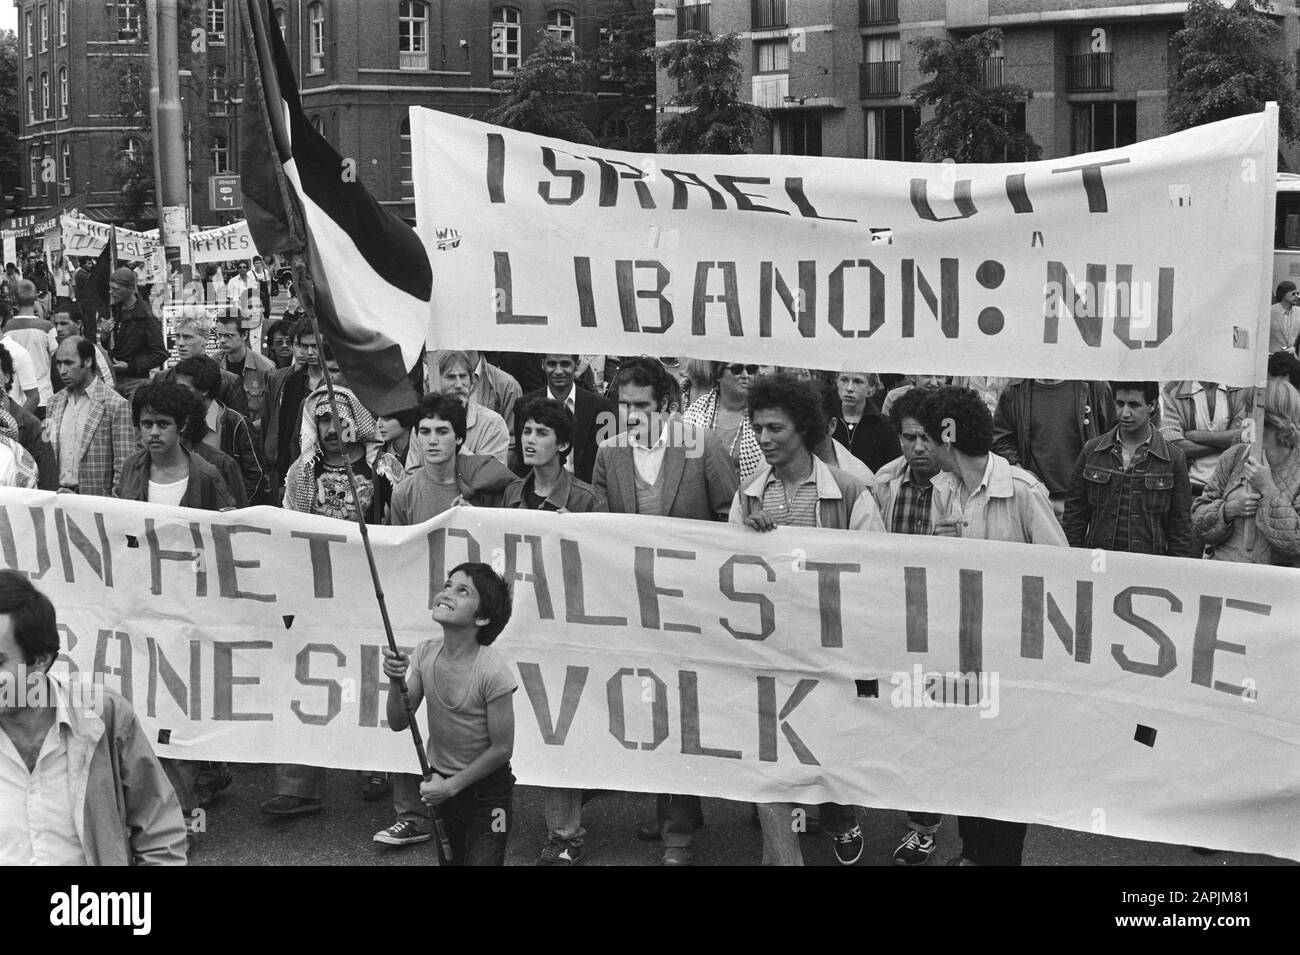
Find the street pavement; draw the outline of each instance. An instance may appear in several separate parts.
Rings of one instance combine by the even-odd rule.
[[[329,770],[324,810],[316,815],[285,818],[266,817],[257,806],[273,794],[273,767],[265,764],[232,765],[236,778],[231,788],[218,795],[204,813],[205,832],[196,834],[190,864],[202,866],[239,865],[437,865],[437,855],[433,841],[397,849],[372,842],[372,834],[394,822],[390,800],[368,803],[360,799],[360,778],[355,772]],[[1164,866],[1269,866],[1294,864],[1271,856],[1225,853],[1203,856],[1183,847],[1031,825],[1025,848],[1025,865]],[[584,865],[637,866],[657,864],[662,848],[635,838],[636,826],[653,817],[654,797],[648,794],[602,793],[585,806],[583,822],[587,830]],[[704,802],[705,825],[696,838],[697,865],[759,865],[762,841],[747,804],[707,798]],[[517,785],[514,802],[515,820],[507,856],[507,865],[533,865],[546,838],[540,789]],[[904,831],[903,812],[864,810],[861,817],[867,845],[860,866],[890,866],[892,852]],[[801,837],[807,865],[836,866],[828,837],[812,832]],[[959,852],[955,820],[948,816],[939,832],[937,851],[927,865],[941,865]]]

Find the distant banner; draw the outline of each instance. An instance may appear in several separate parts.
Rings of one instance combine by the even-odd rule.
[[[761,535],[741,526],[617,515],[563,515],[457,507],[421,527],[371,529],[398,644],[408,648],[439,633],[428,608],[451,567],[466,559],[492,562],[514,582],[514,616],[497,644],[516,670],[515,773],[527,784],[706,795],[748,801],[834,802],[1014,819],[1124,837],[1300,858],[1295,816],[1300,777],[1300,664],[1292,626],[1300,612],[1300,572],[1288,569],[987,542],[788,528]],[[83,671],[98,670],[132,699],[160,755],[411,772],[410,738],[384,728],[383,634],[356,526],[264,507],[221,514],[7,489],[0,494],[0,554],[5,565],[30,574],[58,607],[66,661]]]
[[[80,257],[97,257],[108,243],[110,234],[115,231],[118,257],[122,261],[150,261],[159,247],[158,231],[140,232],[131,230],[75,215],[63,215],[60,219],[62,246],[65,255]]]
[[[241,220],[230,225],[190,233],[190,242],[192,258],[195,264],[242,259],[250,260],[258,253],[245,220]]]
[[[1206,378],[1240,386],[1253,381],[1255,339],[1266,305],[1275,186],[1276,118],[1268,114],[1243,116],[1110,151],[1023,164],[925,164],[765,155],[712,156],[621,153],[540,137],[427,109],[411,109],[416,222],[436,270],[430,347],[684,355],[720,360],[919,373],[1138,379]]]

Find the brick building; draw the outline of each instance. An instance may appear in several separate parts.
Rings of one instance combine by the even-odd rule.
[[[650,0],[273,0],[275,16],[288,50],[307,114],[343,155],[357,160],[360,177],[375,197],[408,219],[414,215],[407,107],[416,104],[480,118],[500,97],[490,86],[524,62],[547,30],[591,52],[599,42],[602,21],[615,26],[633,11],[648,15]],[[20,75],[32,90],[20,123],[27,213],[47,212],[75,199],[79,208],[106,220],[114,218],[121,162],[139,154],[147,135],[140,118],[124,116],[118,104],[122,70],[141,68],[146,111],[149,80],[148,47],[141,28],[145,0],[13,0],[19,12]],[[244,69],[241,29],[234,0],[182,0],[181,89],[185,105],[193,222],[207,226],[231,218],[208,209],[208,176],[238,170],[238,113]],[[616,84],[592,76],[591,89],[598,97],[587,120],[597,132],[622,91]],[[206,27],[206,52],[192,51],[191,28]],[[54,167],[55,182],[41,172]],[[136,225],[151,228],[151,216]]]
[[[912,135],[923,118],[906,94],[922,82],[910,41],[924,36],[960,36],[997,26],[1004,33],[1002,51],[985,65],[989,82],[1016,83],[1032,91],[1015,121],[1031,134],[1047,159],[1132,143],[1166,134],[1165,114],[1171,74],[1171,35],[1181,28],[1187,2],[1126,2],[1122,0],[713,0],[661,0],[656,11],[658,44],[670,42],[691,28],[740,34],[742,41],[741,61],[752,102],[775,110],[773,126],[757,140],[756,151],[898,160],[917,159]],[[1276,2],[1273,15],[1284,31],[1278,53],[1291,62],[1300,43],[1295,3]],[[658,99],[661,110],[670,109],[677,83],[659,72]],[[1283,157],[1291,168],[1299,168],[1300,150],[1283,145]]]
[[[406,218],[414,215],[408,107],[418,105],[479,118],[500,99],[491,86],[523,63],[547,31],[574,43],[583,51],[592,51],[600,41],[600,14],[612,15],[638,5],[647,13],[652,4],[605,3],[598,0],[330,0],[275,0],[276,13],[291,57],[307,114],[342,155],[357,158],[360,176],[377,199]],[[592,78],[598,98],[588,122],[599,132],[604,104],[621,95],[616,85]]]
[[[84,213],[106,221],[115,220],[123,167],[146,155],[150,74],[144,0],[111,3],[100,0],[13,0],[18,13],[18,50],[21,91],[19,138],[26,212],[40,214],[71,203]],[[237,155],[236,128],[237,82],[242,63],[235,9],[227,0],[198,0],[183,4],[180,84],[185,112],[194,222],[204,225],[218,224],[218,215],[207,210],[207,176],[230,169]],[[147,212],[134,223],[143,229],[155,225],[152,212]],[[201,43],[194,40],[194,29],[203,30]],[[146,115],[131,115],[140,106]]]

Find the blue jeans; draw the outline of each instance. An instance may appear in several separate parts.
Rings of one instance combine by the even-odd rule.
[[[801,808],[792,803],[766,803],[757,805],[763,843],[762,865],[799,866],[804,865],[798,836],[805,830],[806,815],[796,815],[796,810]],[[857,824],[855,807],[827,803],[820,805],[820,822],[822,830],[832,836],[840,836],[850,831]]]
[[[503,866],[512,820],[512,802],[514,778],[508,762],[487,777],[439,805],[453,855],[452,861],[440,860],[444,864],[459,866]]]
[[[584,794],[581,789],[559,788],[543,788],[544,817],[550,838],[568,841],[578,845],[582,844],[585,831],[581,824],[583,798]]]
[[[910,829],[922,834],[932,835],[937,832],[942,820],[942,814],[911,811],[907,811],[907,824]]]

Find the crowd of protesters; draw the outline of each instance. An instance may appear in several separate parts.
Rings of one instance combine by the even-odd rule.
[[[175,320],[168,343],[131,267],[110,276],[111,311],[90,330],[74,302],[58,303],[31,278],[5,282],[8,316],[0,346],[0,484],[217,510],[262,504],[352,521],[410,526],[457,506],[524,508],[570,514],[604,511],[734,523],[763,534],[784,525],[995,540],[1170,556],[1291,565],[1300,562],[1300,361],[1295,357],[1294,286],[1277,288],[1263,432],[1249,442],[1254,390],[1205,381],[1090,381],[904,376],[861,370],[832,373],[671,357],[450,351],[429,355],[412,380],[422,394],[417,405],[373,415],[358,399],[293,297],[280,316],[271,316],[272,271],[259,260],[241,264],[225,284],[262,309],[231,308],[214,320],[201,311]],[[430,761],[436,775],[359,773],[362,799],[392,799],[394,823],[372,836],[375,842],[404,847],[433,837],[432,806],[441,807],[460,861],[489,865],[503,862],[512,812],[513,675],[492,644],[509,618],[509,589],[488,567],[468,564],[452,573],[433,612],[443,632],[408,655],[385,653],[385,674],[406,679],[414,701],[428,704]],[[826,835],[843,865],[860,861],[865,842],[855,806],[757,805],[765,864],[802,864],[796,814]],[[637,836],[662,843],[664,865],[691,865],[703,813],[696,794],[663,793]],[[542,793],[547,835],[538,864],[571,865],[584,859],[583,792],[550,787]],[[961,865],[1019,865],[1026,825],[964,816],[957,823]],[[324,807],[324,769],[282,764],[262,812],[275,816],[310,815]],[[227,764],[161,760],[182,812],[192,814],[233,784]],[[907,812],[893,863],[921,866],[934,854],[942,816]],[[394,731],[405,728],[406,709],[390,696],[387,720]],[[332,376],[338,404],[328,401],[325,375]],[[264,330],[260,352],[249,334]]]

